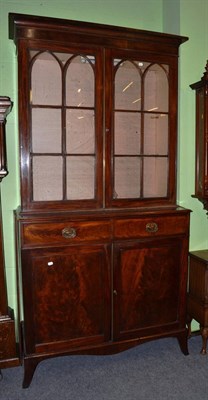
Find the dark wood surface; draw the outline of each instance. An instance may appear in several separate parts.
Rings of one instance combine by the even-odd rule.
[[[16,213],[16,224],[19,241],[18,252],[22,262],[18,264],[19,276],[19,299],[23,304],[24,318],[20,321],[25,373],[23,387],[28,387],[38,363],[46,358],[70,354],[113,354],[149,340],[173,336],[177,338],[183,354],[188,354],[187,343],[186,312],[187,267],[190,211],[176,206],[177,99],[178,95],[178,47],[188,38],[124,28],[39,17],[10,14],[10,36],[17,44],[19,76],[19,116],[21,179],[21,204]],[[63,183],[63,199],[59,201],[33,201],[33,171],[30,159],[32,146],[31,131],[31,105],[29,99],[31,81],[29,51],[41,51],[92,54],[96,56],[97,64],[95,68],[95,151],[96,155],[95,170],[95,195],[93,199],[66,200],[66,188]],[[169,117],[168,164],[167,195],[159,197],[119,198],[114,195],[113,162],[113,92],[114,88],[113,59],[144,59],[148,63],[168,64],[169,107],[167,113]]]
[[[188,319],[189,330],[189,334],[191,334],[191,320],[194,319],[200,324],[200,329],[202,337],[202,345],[201,354],[206,354],[207,350],[208,328],[208,251],[206,248],[205,250],[201,250],[190,252],[189,259],[190,257],[189,276],[189,286],[187,307]]]
[[[206,63],[205,71],[200,81],[197,82],[189,86],[195,91],[196,103],[195,107],[196,111],[196,139],[195,162],[195,194],[192,196],[199,199],[198,200],[202,202],[204,209],[208,211],[208,141],[207,137],[208,127],[208,99],[207,95],[208,87],[208,63]]]
[[[8,307],[7,290],[5,270],[4,248],[3,231],[2,215],[1,202],[1,194],[0,197],[0,368],[12,367],[19,365],[19,359],[17,355],[16,341],[15,334],[15,325],[14,321],[13,310]],[[11,110],[12,104],[11,100],[7,97],[0,96],[0,182],[8,173],[7,167],[6,146],[6,137],[5,133],[6,118],[8,114]]]
[[[21,221],[21,212],[18,218],[22,236],[21,257],[23,261],[19,271],[22,275],[24,314],[22,329],[24,345],[25,375],[23,386],[27,387],[37,365],[42,359],[63,354],[109,354],[121,351],[148,340],[171,336],[175,336],[179,341],[182,351],[187,355],[186,302],[187,272],[187,261],[189,234],[189,210],[178,209],[174,211],[161,210],[151,214],[147,209],[140,217],[130,219],[127,211],[124,217],[107,214],[103,220],[99,217],[99,229],[94,231],[95,220],[91,224],[86,214],[86,221],[72,220],[62,214],[60,223],[55,216],[48,226],[42,215],[42,223],[36,223],[36,217],[29,217],[29,224],[26,215]],[[76,237],[64,239],[62,233],[64,226],[76,227]],[[145,228],[149,221],[157,220],[158,232],[147,232]],[[124,227],[119,232],[118,225]],[[86,227],[90,230],[88,238]]]

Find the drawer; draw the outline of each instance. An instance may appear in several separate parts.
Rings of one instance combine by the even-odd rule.
[[[142,237],[146,237],[166,235],[183,234],[188,233],[189,225],[189,218],[186,216],[167,216],[158,217],[150,216],[147,218],[142,218],[120,219],[115,221],[114,226],[114,235],[115,239],[138,238]]]
[[[30,245],[35,246],[39,245],[62,244],[64,245],[69,244],[74,244],[85,241],[105,241],[111,239],[111,225],[109,221],[65,221],[67,222],[55,223],[23,223],[21,227],[22,235],[22,244],[27,246]]]

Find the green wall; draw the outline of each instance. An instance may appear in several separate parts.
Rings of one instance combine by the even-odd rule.
[[[13,224],[13,211],[19,204],[18,140],[17,117],[17,77],[15,47],[12,41],[8,39],[8,13],[11,12],[40,15],[95,22],[184,35],[189,37],[189,41],[182,45],[180,51],[179,86],[179,132],[178,161],[178,203],[192,210],[191,223],[190,250],[208,248],[208,221],[206,214],[198,200],[192,198],[191,195],[194,191],[195,127],[194,92],[189,88],[189,84],[199,80],[202,75],[208,55],[208,34],[207,30],[208,4],[207,0],[58,0],[35,0],[31,1],[25,0],[0,0],[0,95],[9,96],[14,102],[14,107],[7,119],[7,142],[9,175],[2,183],[2,198],[4,233],[6,268],[8,291],[9,305],[16,310],[14,229]]]

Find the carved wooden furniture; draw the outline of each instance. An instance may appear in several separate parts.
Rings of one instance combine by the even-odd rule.
[[[196,162],[195,185],[195,193],[194,197],[198,198],[204,205],[204,209],[208,210],[208,62],[204,73],[200,81],[189,86],[196,91]]]
[[[191,333],[191,320],[194,319],[200,323],[200,327],[202,338],[202,347],[201,354],[206,354],[207,343],[208,333],[208,250],[200,250],[196,251],[190,252],[190,257],[189,286],[187,306],[188,319],[189,327],[189,333]]]
[[[1,205],[1,198],[0,200],[0,368],[12,367],[19,364],[19,360],[17,354],[15,334],[15,327],[13,314],[13,310],[8,306],[7,293],[5,271],[4,249],[3,238],[2,214]],[[12,104],[10,98],[6,97],[0,96],[0,182],[8,173],[7,167],[6,148],[6,143],[5,130],[6,118],[9,113],[11,109]]]
[[[70,354],[108,354],[118,352],[149,340],[172,336],[177,338],[183,352],[187,355],[186,300],[187,267],[189,232],[189,210],[176,206],[176,173],[178,48],[187,38],[173,35],[49,18],[10,14],[10,36],[17,44],[19,76],[19,119],[21,174],[21,205],[15,214],[21,259],[19,274],[22,287],[19,294],[23,307],[21,327],[24,346],[23,353],[25,372],[23,387],[27,387],[30,383],[37,364],[46,358]]]

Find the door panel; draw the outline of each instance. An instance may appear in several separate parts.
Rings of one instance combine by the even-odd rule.
[[[163,329],[168,330],[168,325],[178,324],[179,314],[179,299],[181,295],[181,271],[182,239],[176,238],[171,238],[168,240],[163,239],[157,240],[148,240],[141,242],[134,242],[120,243],[115,245],[114,294],[114,314],[115,318],[114,329],[114,338],[136,337],[141,335],[150,328],[152,333]]]
[[[107,245],[97,245],[89,247],[85,246],[73,247],[45,250],[39,250],[23,251],[23,290],[28,302],[24,305],[25,323],[25,333],[27,352],[33,351],[36,346],[36,351],[40,352],[46,349],[55,350],[60,347],[62,342],[64,347],[68,342],[68,347],[73,346],[85,345],[99,343],[109,339],[111,315],[110,308],[110,283],[109,260],[109,249]]]

